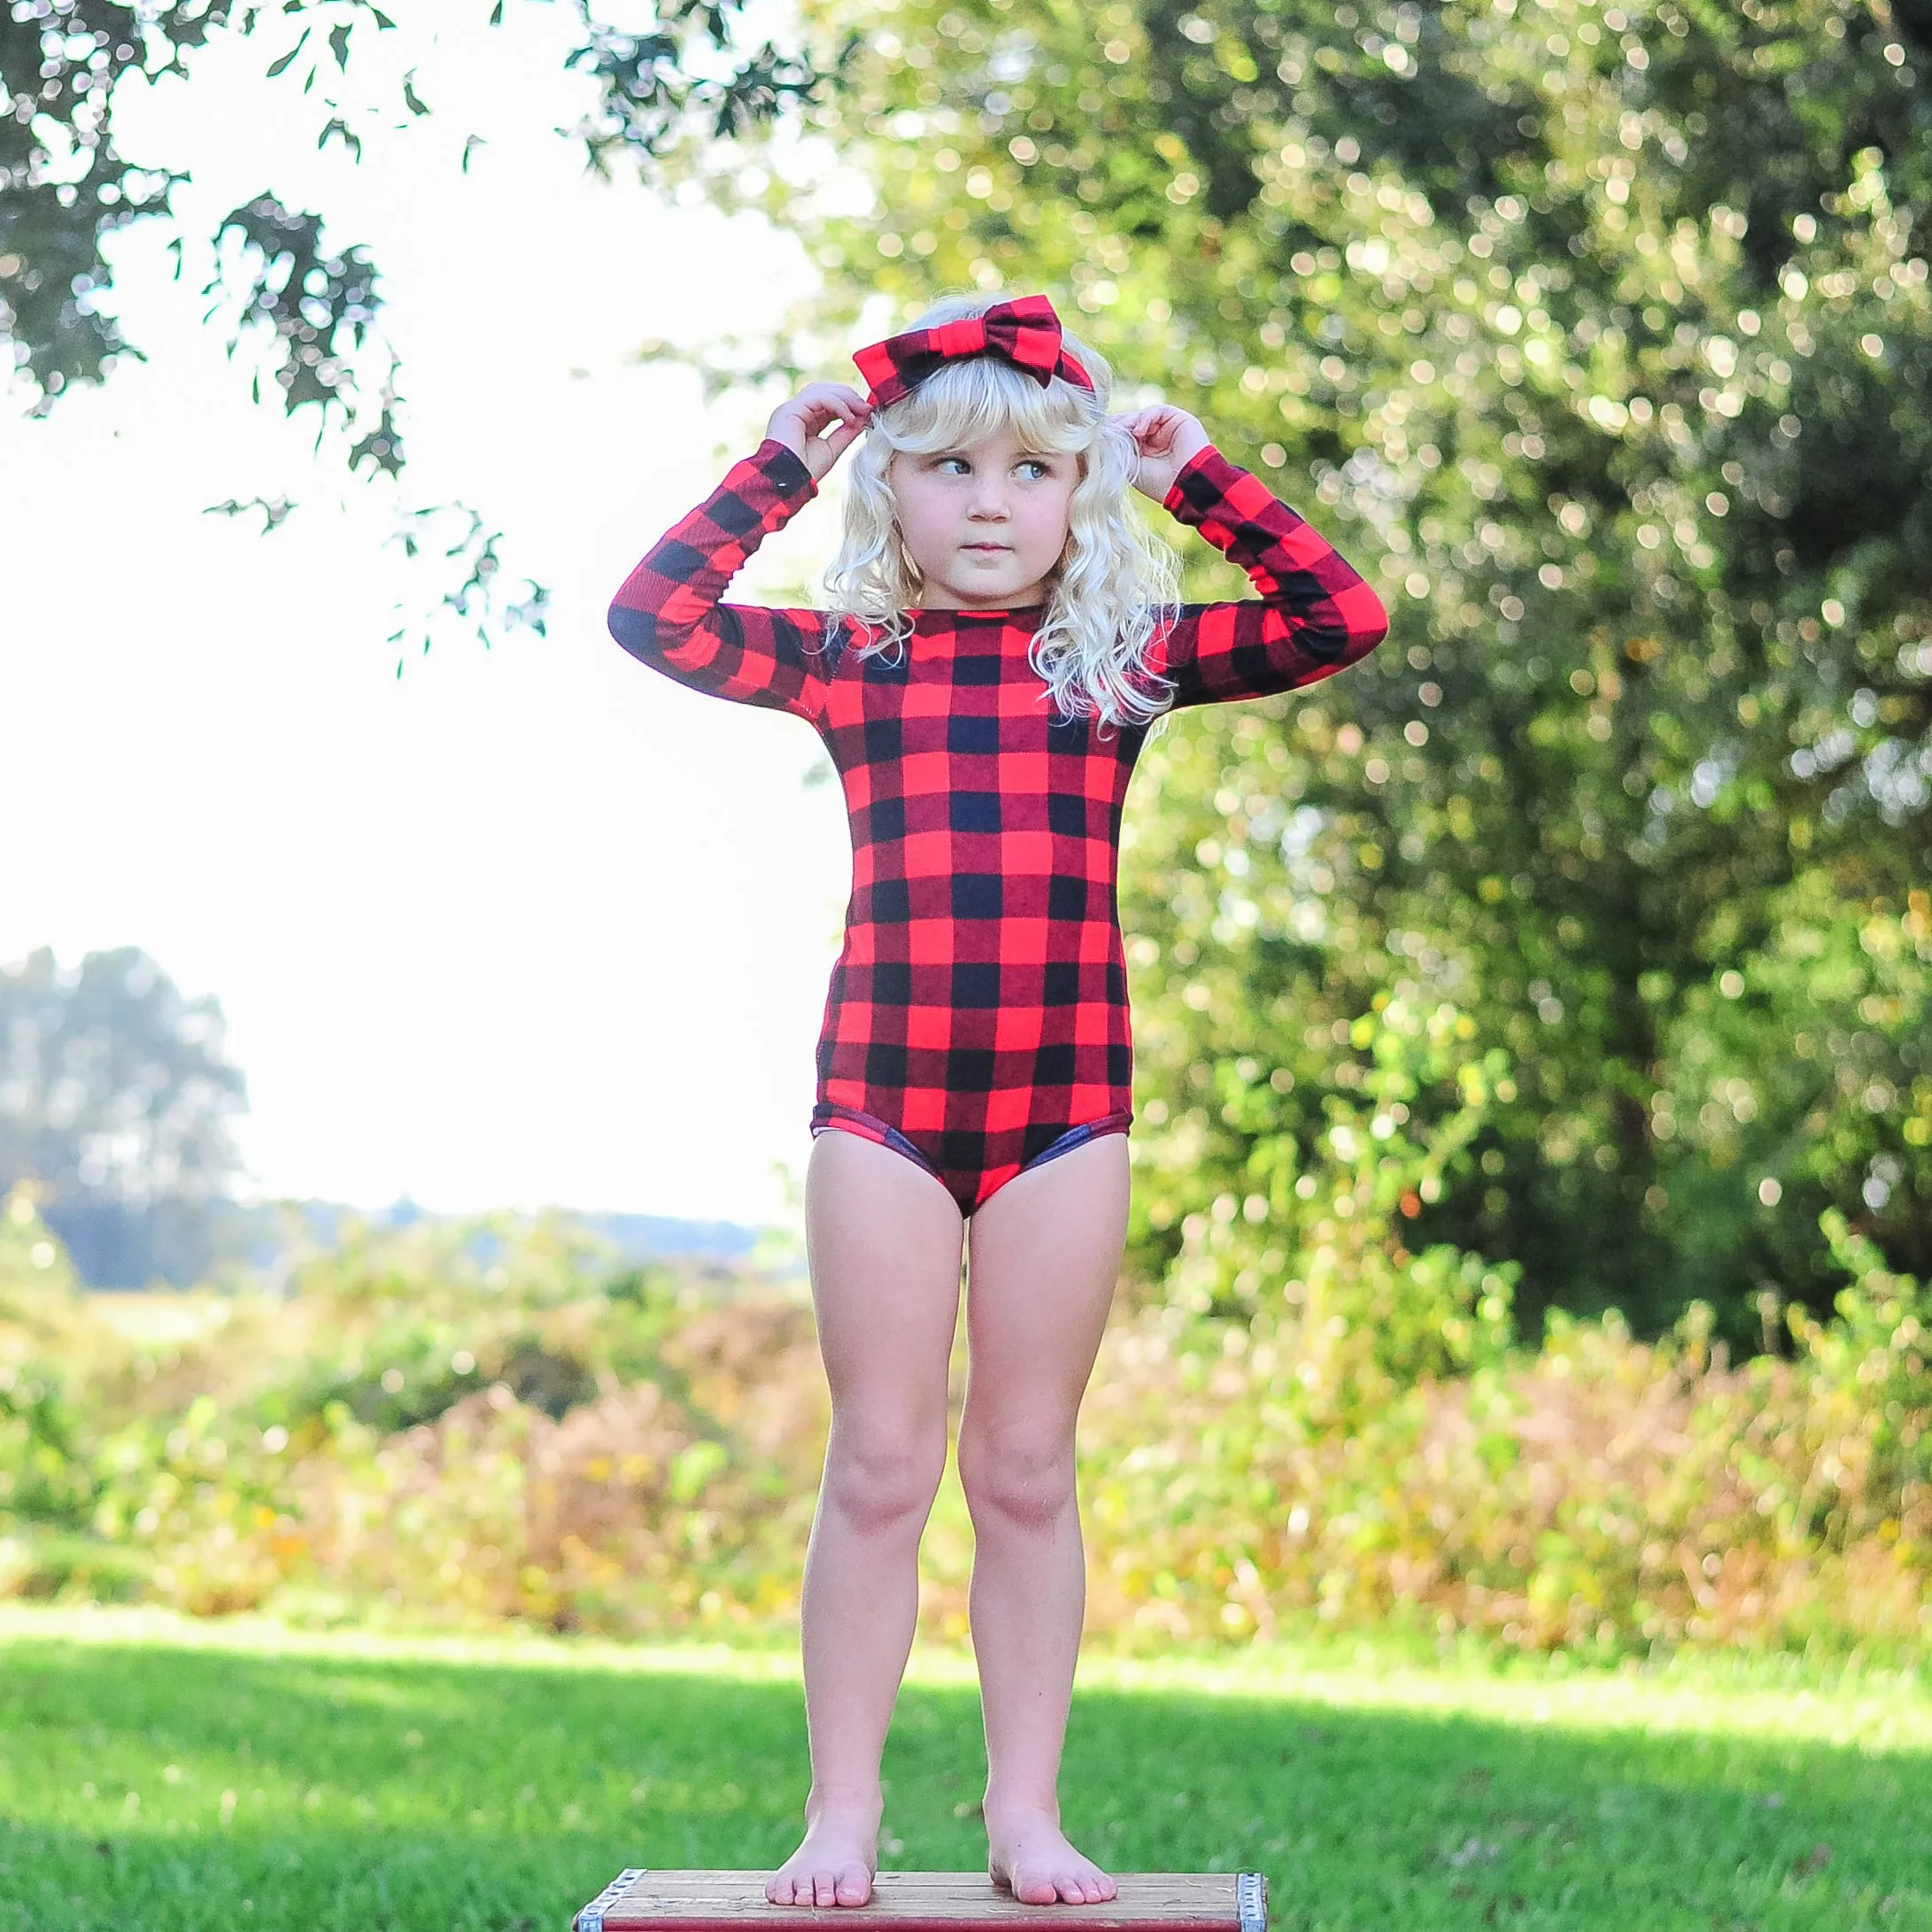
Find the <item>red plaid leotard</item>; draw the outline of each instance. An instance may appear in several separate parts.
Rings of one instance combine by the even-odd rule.
[[[837,1125],[895,1148],[933,1171],[969,1214],[1024,1168],[1131,1121],[1131,1039],[1116,882],[1123,800],[1145,730],[1057,717],[1027,656],[1041,609],[916,611],[906,648],[863,656],[823,613],[723,604],[723,588],[764,537],[784,525],[816,491],[802,460],[769,439],[648,553],[618,592],[608,622],[624,649],[683,684],[737,701],[789,711],[815,726],[839,773],[851,823],[854,879],[818,1048],[816,1130]],[[1148,667],[1171,680],[1176,707],[1266,695],[1328,677],[1372,650],[1387,627],[1379,599],[1326,542],[1256,479],[1209,447],[1183,468],[1164,506],[1248,571],[1260,599],[1187,606]]]

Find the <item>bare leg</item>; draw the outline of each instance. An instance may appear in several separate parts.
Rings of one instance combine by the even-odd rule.
[[[1058,1777],[1084,1609],[1084,1557],[1075,1490],[1074,1432],[1077,1414],[1101,1337],[1122,1256],[1128,1198],[1126,1139],[1109,1134],[1014,1179],[972,1217],[967,1301],[970,1371],[959,1442],[960,1470],[976,1533],[970,1611],[982,1688],[988,1758],[985,1810],[991,1874],[1025,1903],[1094,1903],[1115,1897],[1114,1881],[1071,1847],[1060,1829]]]
[[[902,1155],[836,1129],[815,1140],[807,1180],[807,1236],[814,1296],[832,1410],[823,1476],[806,1565],[801,1605],[803,1662],[812,1774],[804,1841],[768,1884],[767,1897],[777,1905],[861,1905],[869,1899],[881,1809],[880,1755],[917,1619],[917,1545],[944,1467],[948,1364],[959,1302],[963,1222],[942,1185]]]

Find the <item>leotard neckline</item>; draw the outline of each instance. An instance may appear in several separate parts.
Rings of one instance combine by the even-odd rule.
[[[1047,608],[1045,603],[994,608],[964,608],[916,607],[905,613],[916,630],[923,623],[938,629],[960,622],[1003,623],[1018,619],[1036,618]]]

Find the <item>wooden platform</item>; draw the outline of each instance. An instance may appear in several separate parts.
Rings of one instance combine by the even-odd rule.
[[[1117,1897],[1103,1904],[1034,1905],[1020,1903],[980,1873],[880,1873],[868,1906],[838,1908],[772,1905],[764,1896],[767,1871],[654,1871],[626,1870],[574,1917],[575,1932],[774,1932],[784,1927],[863,1926],[865,1932],[966,1932],[969,1928],[992,1927],[1008,1932],[1022,1919],[1036,1928],[1054,1914],[1063,1914],[1082,1932],[1266,1932],[1266,1882],[1258,1874],[1117,1874]]]

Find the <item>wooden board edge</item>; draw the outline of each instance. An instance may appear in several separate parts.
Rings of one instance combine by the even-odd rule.
[[[580,1908],[571,1920],[572,1932],[605,1932],[606,1912],[635,1881],[647,1874],[648,1868],[624,1868],[591,1900]]]
[[[768,1932],[792,1924],[817,1932],[829,1925],[855,1921],[868,1932],[961,1932],[973,1922],[955,1917],[927,1917],[906,1912],[881,1913],[871,1907],[788,1907],[773,1905],[770,1913],[789,1914],[784,1918],[737,1915],[702,1921],[727,1932]],[[1106,1905],[1096,1905],[1028,1906],[1024,1910],[1070,1914],[1070,1923],[1091,1928],[1091,1932],[1130,1932],[1151,1922],[1133,1916],[1109,1916]],[[692,1932],[695,1921],[689,1916],[620,1912],[608,1918],[598,1917],[594,1932]],[[1156,1921],[1157,1932],[1236,1932],[1235,1922],[1225,1916],[1194,1920],[1165,1919]],[[986,1922],[1010,1929],[1015,1920],[1004,1916]],[[593,1932],[592,1925],[579,1925],[579,1932]]]
[[[612,1919],[610,1911],[636,1881],[648,1875],[651,1868],[623,1868],[602,1891],[572,1915],[572,1932],[689,1932],[693,1921],[688,1915],[630,1915]],[[816,1926],[858,1913],[869,1932],[957,1932],[961,1920],[923,1918],[901,1912],[879,1912],[871,1906],[853,1908],[771,1907],[774,1914],[788,1914],[805,1926]],[[1269,1921],[1268,1890],[1264,1874],[1239,1872],[1230,1874],[1132,1874],[1151,1877],[1231,1876],[1235,1882],[1237,1932],[1266,1932]],[[1109,1917],[1103,1907],[1040,1905],[1031,1910],[1075,1912],[1090,1927],[1125,1926],[1142,1922],[1123,1916]],[[1219,1916],[1194,1921],[1173,1920],[1160,1920],[1162,1932],[1228,1932],[1228,1920]],[[754,1919],[720,1920],[713,1922],[740,1926],[775,1924],[760,1914]]]

